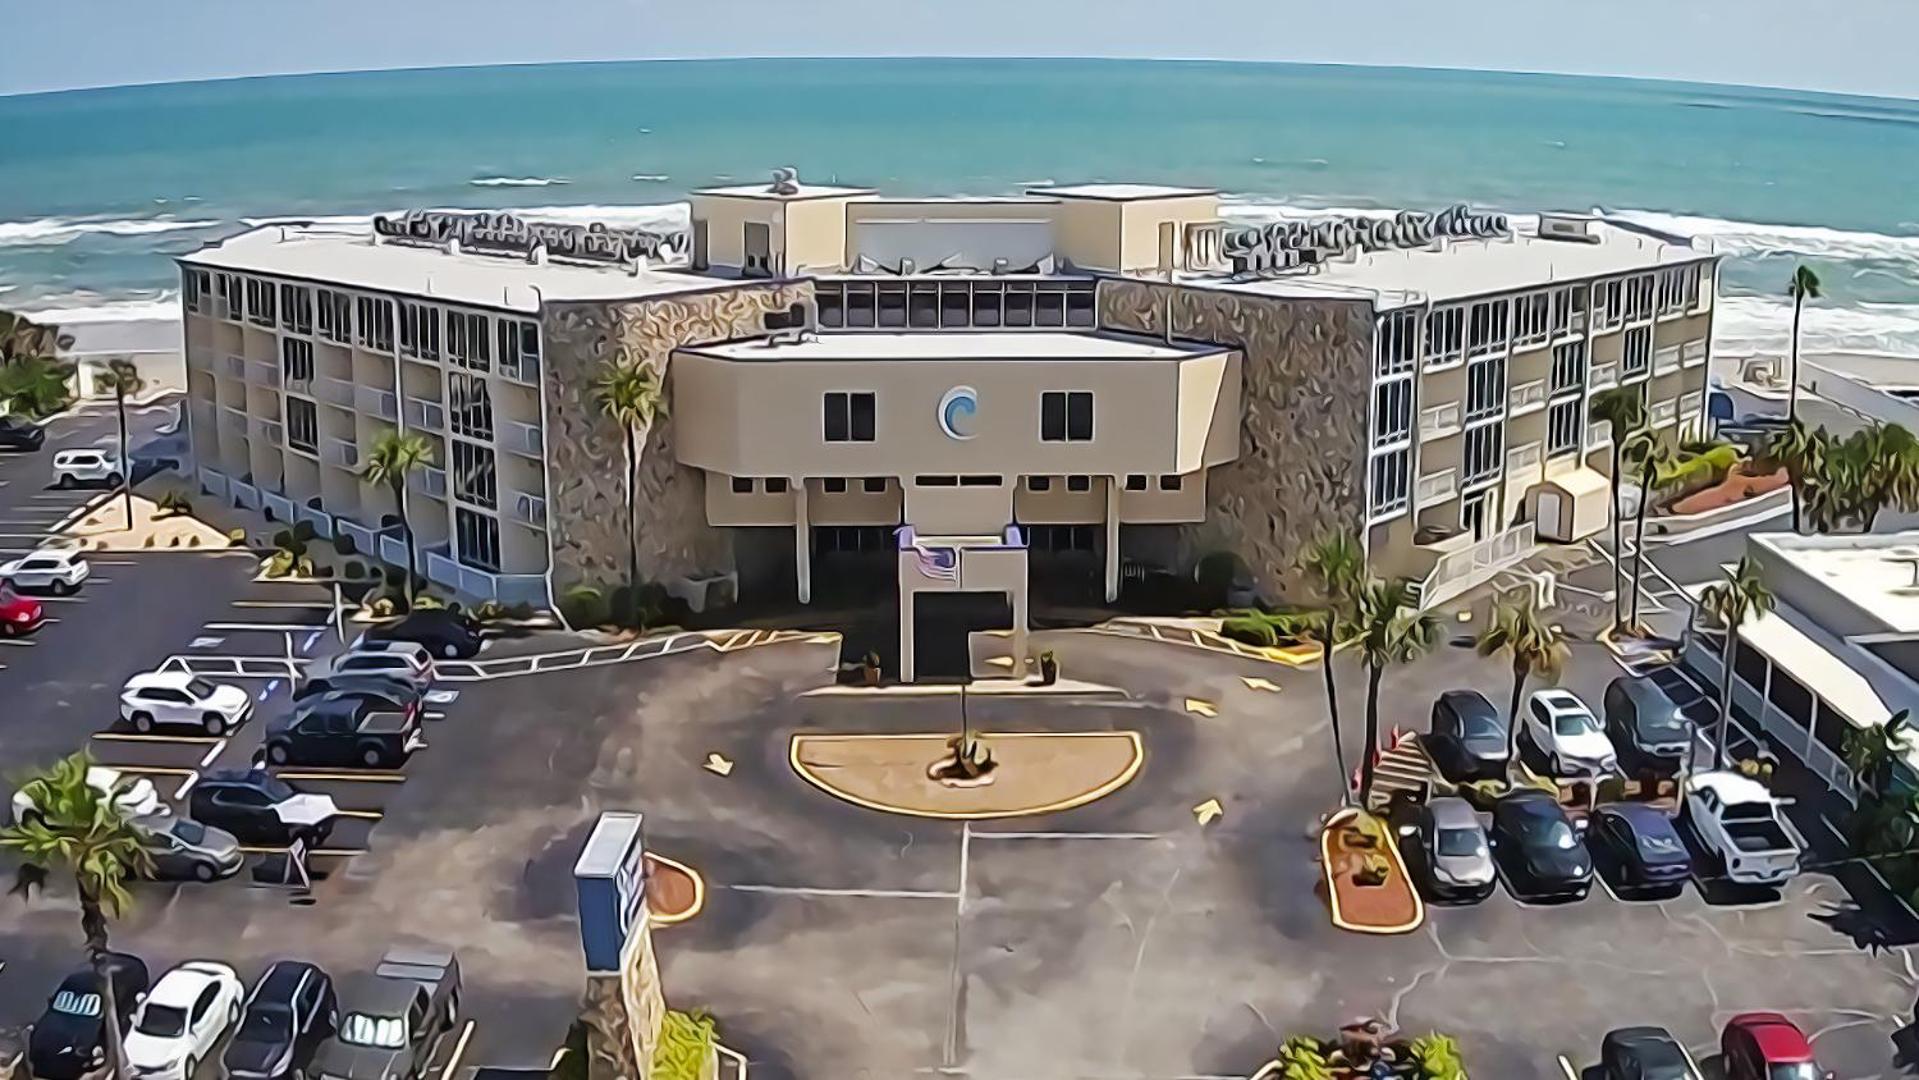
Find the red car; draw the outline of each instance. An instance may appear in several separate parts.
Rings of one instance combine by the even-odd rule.
[[[43,624],[45,616],[43,605],[38,600],[18,594],[8,583],[0,582],[0,635],[9,637],[35,630]]]
[[[1722,1070],[1725,1080],[1832,1080],[1834,1074],[1821,1068],[1815,1061],[1809,1041],[1803,1032],[1785,1016],[1772,1012],[1751,1012],[1733,1016],[1723,1029],[1721,1044],[1723,1060]]]

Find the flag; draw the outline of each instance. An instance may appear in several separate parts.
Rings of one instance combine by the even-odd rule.
[[[915,550],[918,568],[922,575],[930,579],[958,582],[957,556],[957,550],[949,547],[931,548],[915,544]]]

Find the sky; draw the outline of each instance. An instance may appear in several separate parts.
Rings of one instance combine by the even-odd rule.
[[[6,0],[9,38],[34,47],[12,48],[0,70],[0,94],[232,76],[446,65],[740,56],[1057,56],[1266,60],[1489,69],[1678,79],[1919,98],[1919,66],[1911,62],[1912,41],[1919,40],[1919,4],[1911,0],[1846,0],[1837,4],[1787,0],[322,0]]]

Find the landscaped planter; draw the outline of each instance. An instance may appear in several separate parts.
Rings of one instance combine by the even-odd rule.
[[[1337,927],[1357,933],[1400,934],[1416,930],[1423,920],[1425,910],[1390,831],[1382,820],[1357,808],[1346,808],[1330,818],[1320,833],[1321,862],[1332,920]]]

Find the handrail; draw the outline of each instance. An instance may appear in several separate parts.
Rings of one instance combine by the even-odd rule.
[[[1498,572],[1522,558],[1536,545],[1536,525],[1530,521],[1461,549],[1441,555],[1420,585],[1420,601],[1422,608],[1429,608],[1445,602],[1488,580]]]

